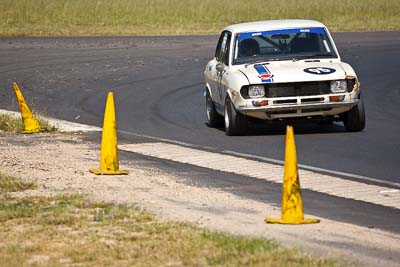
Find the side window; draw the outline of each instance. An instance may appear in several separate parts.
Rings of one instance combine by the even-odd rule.
[[[217,58],[218,60],[220,52],[223,39],[225,35],[225,32],[224,32],[220,35],[219,39],[216,49],[215,54],[215,58]]]
[[[217,47],[215,55],[217,61],[222,62],[226,65],[230,64],[229,63],[229,57],[231,34],[231,33],[226,31],[221,34]]]

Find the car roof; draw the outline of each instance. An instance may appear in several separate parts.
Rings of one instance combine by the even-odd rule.
[[[284,29],[302,28],[323,27],[327,27],[320,22],[312,20],[296,19],[290,19],[286,20],[269,20],[265,21],[249,22],[231,25],[223,29],[229,31],[233,33],[244,32],[253,32],[273,30]]]

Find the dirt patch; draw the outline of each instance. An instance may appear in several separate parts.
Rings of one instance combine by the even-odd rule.
[[[243,198],[216,189],[183,184],[172,174],[166,174],[160,169],[143,164],[143,160],[132,160],[120,159],[120,167],[129,171],[129,176],[99,176],[89,173],[89,168],[98,167],[99,144],[91,143],[83,140],[79,134],[55,134],[19,135],[0,135],[0,145],[1,149],[0,166],[2,171],[28,181],[36,181],[39,185],[38,189],[13,194],[17,196],[42,195],[48,196],[63,193],[80,193],[89,194],[94,200],[134,205],[147,209],[163,219],[191,222],[199,226],[240,235],[261,236],[274,239],[290,247],[296,247],[318,256],[347,256],[352,262],[361,261],[362,265],[379,266],[396,266],[400,260],[400,237],[396,234],[328,220],[323,218],[321,224],[296,226],[280,225],[268,225],[263,222],[264,217],[280,217],[280,210],[268,204]]]

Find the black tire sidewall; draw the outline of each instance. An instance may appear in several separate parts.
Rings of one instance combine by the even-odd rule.
[[[344,119],[344,125],[347,131],[354,132],[363,130],[365,127],[365,111],[363,98],[361,94],[359,94],[359,103],[345,114]]]
[[[247,132],[248,122],[246,117],[240,113],[236,111],[230,98],[227,95],[225,103],[225,109],[224,109],[228,114],[227,113],[229,120],[229,126],[225,125],[225,129],[226,135],[231,136],[239,135],[243,135]]]
[[[213,127],[218,127],[222,125],[222,118],[217,112],[214,104],[210,94],[208,90],[206,92],[205,102],[206,100],[206,110],[207,122],[208,126]],[[211,108],[210,109],[210,110],[207,109]]]

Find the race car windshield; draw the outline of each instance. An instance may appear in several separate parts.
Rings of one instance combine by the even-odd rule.
[[[249,32],[236,34],[233,64],[249,64],[257,62],[287,60],[298,60],[312,58],[337,58],[331,42],[324,28],[302,28],[300,29],[276,30],[272,31],[256,32]]]

